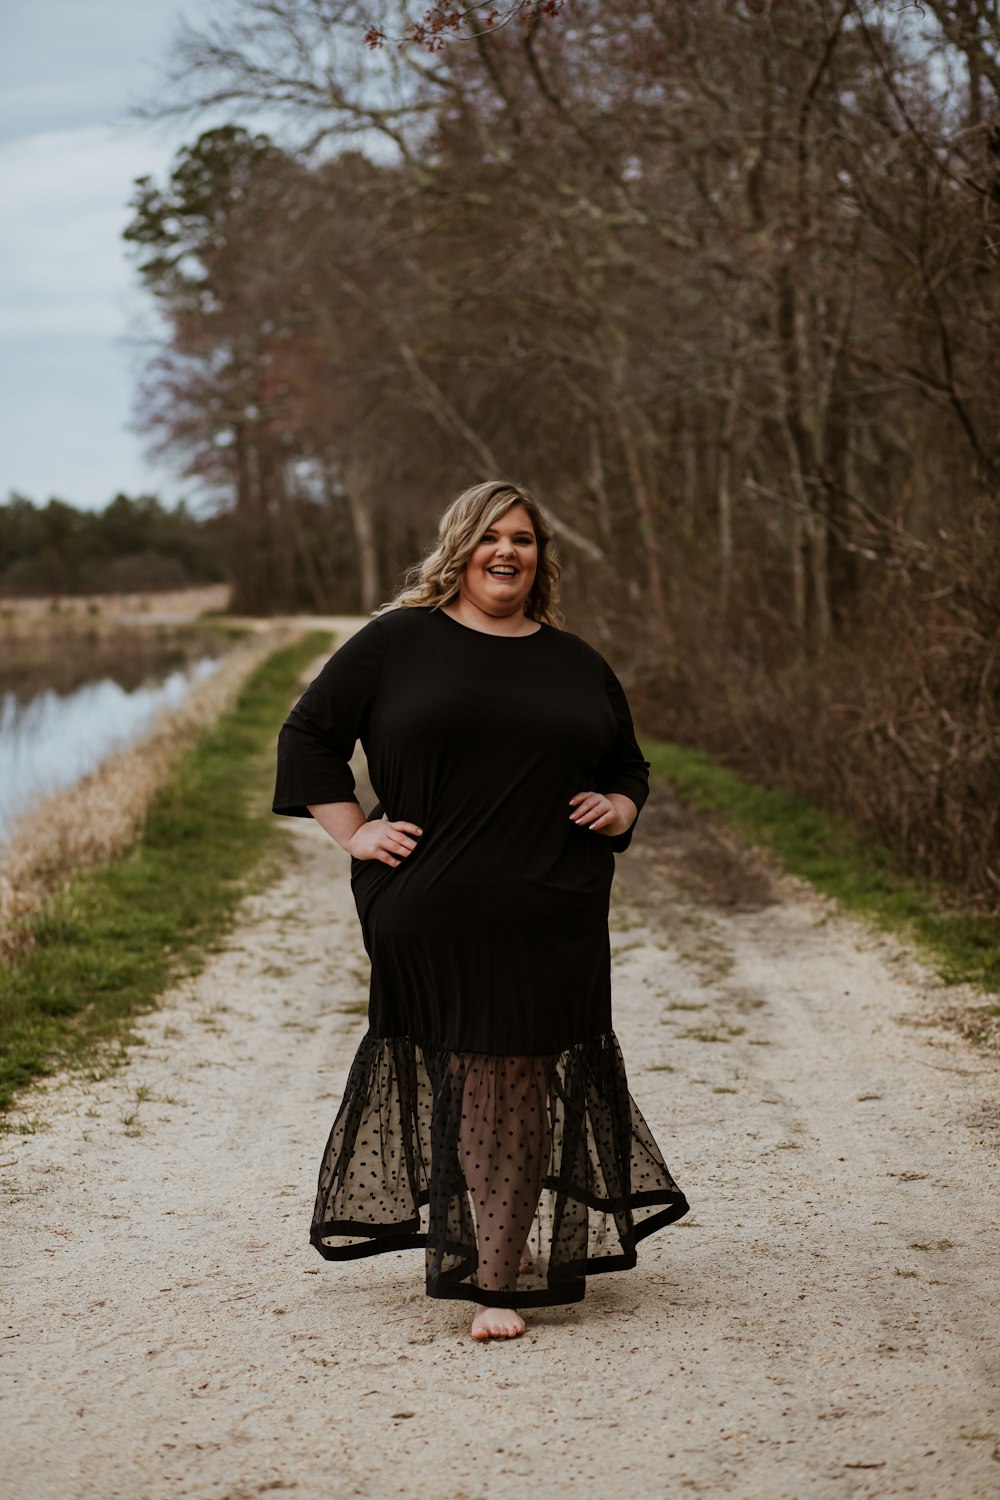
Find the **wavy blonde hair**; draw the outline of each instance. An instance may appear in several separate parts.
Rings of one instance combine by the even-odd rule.
[[[563,619],[558,607],[560,569],[554,548],[554,530],[540,505],[524,487],[494,479],[465,489],[446,509],[439,520],[437,542],[421,561],[409,569],[398,592],[376,611],[376,616],[393,608],[440,607],[458,596],[462,571],[482,537],[513,505],[522,504],[530,517],[537,541],[538,557],[536,575],[523,607],[527,617],[559,629]]]

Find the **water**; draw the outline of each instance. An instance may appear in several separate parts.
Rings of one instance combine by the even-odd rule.
[[[159,710],[179,707],[195,684],[211,674],[219,665],[220,657],[204,655],[164,674],[162,670],[136,685],[106,675],[63,692],[47,687],[30,696],[11,690],[0,692],[0,841],[8,836],[12,822],[42,796],[66,788],[95,769],[111,753],[138,739],[151,725]]]

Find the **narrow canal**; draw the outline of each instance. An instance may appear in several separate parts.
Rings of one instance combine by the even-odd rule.
[[[0,844],[8,838],[13,823],[45,795],[65,789],[95,769],[110,754],[137,740],[151,727],[159,711],[178,708],[195,686],[217,670],[226,645],[215,632],[167,633],[142,630],[91,641],[74,637],[12,646],[5,643],[0,664]]]

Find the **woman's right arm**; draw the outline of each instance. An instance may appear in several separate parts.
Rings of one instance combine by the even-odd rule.
[[[423,832],[418,826],[403,820],[393,822],[385,818],[367,821],[357,801],[307,805],[309,812],[331,837],[354,858],[361,860],[376,859],[395,867],[416,847],[416,838]]]
[[[382,670],[383,626],[377,617],[346,639],[330,657],[291,710],[278,734],[276,778],[272,811],[287,816],[310,817],[312,805],[358,803],[350,761],[358,740],[366,735],[380,685]]]
[[[314,818],[333,840],[359,861],[375,859],[396,867],[412,850],[421,830],[411,823],[366,818],[358,802],[350,762],[356,743],[366,732],[381,679],[383,643],[382,624],[376,617],[347,639],[332,655],[288,715],[278,737],[274,813]]]

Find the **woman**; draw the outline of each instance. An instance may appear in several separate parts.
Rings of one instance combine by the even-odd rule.
[[[526,1326],[516,1308],[577,1301],[584,1295],[585,1274],[634,1266],[636,1241],[689,1210],[631,1096],[611,1020],[608,912],[615,853],[627,849],[649,782],[622,687],[602,656],[577,636],[559,629],[551,527],[527,490],[491,481],[466,490],[445,510],[436,546],[393,600],[336,651],[294,707],[280,732],[274,812],[314,818],[351,856],[351,882],[372,971],[368,1031],[357,1051],[321,1165],[310,1240],[326,1259],[343,1259],[414,1246],[425,1247],[427,1294],[475,1301],[474,1338],[517,1336]],[[348,762],[360,738],[378,803],[365,818]]]

